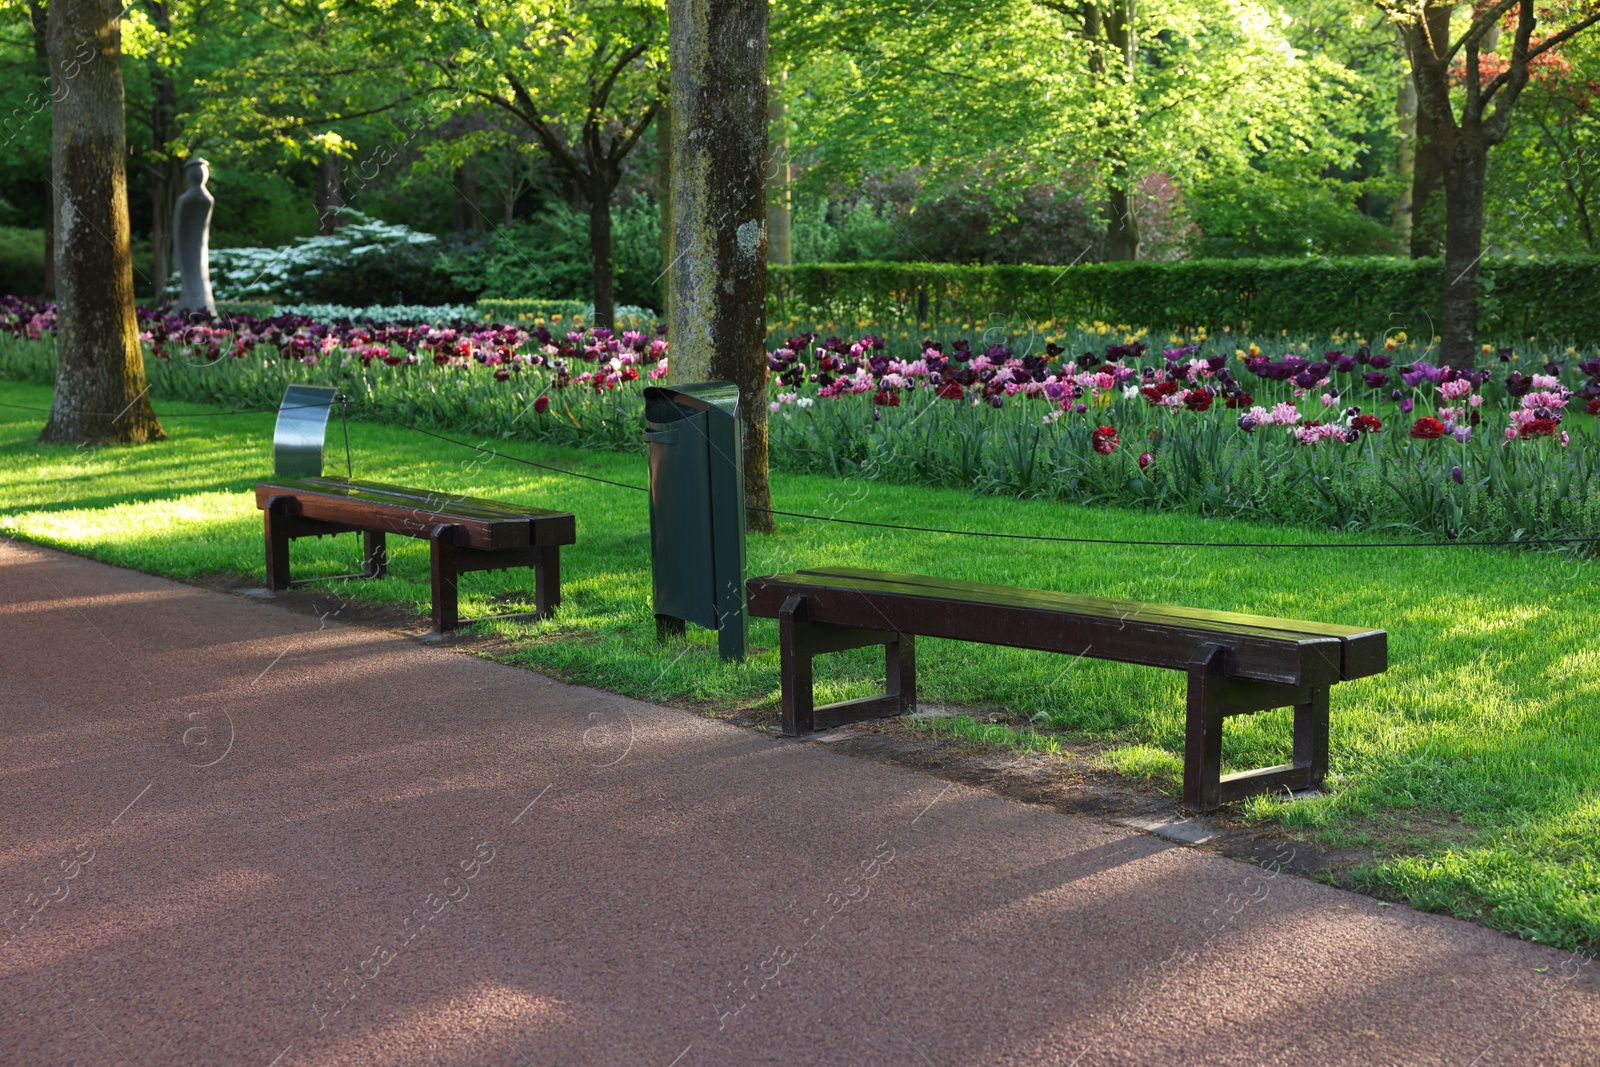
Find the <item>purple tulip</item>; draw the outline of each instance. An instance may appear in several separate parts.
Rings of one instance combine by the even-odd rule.
[[[1406,397],[1401,402],[1400,406],[1402,413],[1409,414],[1414,408],[1414,402],[1411,397]]]
[[[1460,466],[1454,466],[1451,470],[1450,475],[1453,481],[1459,484],[1464,484],[1464,476]]]

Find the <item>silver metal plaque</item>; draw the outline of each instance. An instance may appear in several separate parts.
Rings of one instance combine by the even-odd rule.
[[[274,435],[275,476],[281,478],[307,478],[322,476],[326,430],[329,414],[337,392],[336,387],[294,384],[287,387],[279,412]]]

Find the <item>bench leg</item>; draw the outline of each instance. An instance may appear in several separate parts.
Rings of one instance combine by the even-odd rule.
[[[436,536],[431,539],[432,616],[434,631],[441,633],[455,630],[459,625],[458,602],[458,583],[459,571],[457,567],[456,547],[441,536]]]
[[[885,644],[886,695],[897,699],[899,708],[896,714],[901,715],[911,714],[916,706],[915,653],[915,637],[910,634],[898,634],[896,639]]]
[[[1223,681],[1220,675],[1224,650],[1212,646],[1202,660],[1188,667],[1188,678],[1183,787],[1183,806],[1191,811],[1208,812],[1220,807],[1221,743],[1224,714],[1219,692]]]
[[[278,508],[275,502],[263,510],[266,557],[266,578],[268,590],[275,592],[289,589],[290,582],[289,526],[292,520]]]
[[[1291,687],[1222,677],[1225,650],[1211,645],[1200,659],[1189,667],[1183,791],[1183,806],[1191,811],[1210,812],[1225,803],[1264,793],[1317,788],[1326,777],[1329,749],[1329,687]],[[1293,763],[1221,775],[1221,744],[1223,724],[1226,717],[1283,707],[1294,707]]]
[[[387,571],[386,533],[382,531],[362,531],[364,560],[363,571],[365,577],[374,579],[383,577]]]
[[[797,595],[787,599],[779,612],[783,733],[788,736],[799,736],[850,723],[909,714],[915,709],[916,694],[914,637],[909,634],[815,623],[805,620],[805,597]],[[813,660],[821,654],[874,645],[885,645],[885,695],[815,706]]]
[[[560,572],[559,547],[552,546],[539,549],[539,560],[535,567],[535,586],[536,616],[541,619],[551,618],[555,609],[560,605]]]
[[[790,596],[781,608],[779,614],[780,642],[780,674],[782,697],[782,729],[785,736],[799,736],[815,732],[814,701],[813,652],[806,641],[805,624],[796,618],[797,612],[803,610],[804,598]]]

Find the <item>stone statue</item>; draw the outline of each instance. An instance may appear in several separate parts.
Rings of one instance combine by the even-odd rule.
[[[189,187],[177,200],[174,212],[174,235],[181,280],[181,294],[177,306],[180,311],[203,311],[215,315],[215,303],[209,277],[209,228],[215,201],[205,184],[209,176],[209,163],[203,159],[195,158],[186,162],[184,172]]]

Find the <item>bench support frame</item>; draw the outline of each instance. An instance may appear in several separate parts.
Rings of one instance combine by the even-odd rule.
[[[432,620],[435,631],[442,633],[457,629],[461,622],[458,609],[458,577],[463,572],[529,567],[535,571],[535,618],[548,618],[560,604],[559,546],[482,550],[460,546],[461,531],[456,525],[442,525],[418,534],[427,538],[431,546]],[[387,532],[343,523],[308,519],[294,513],[296,502],[292,497],[272,497],[263,509],[268,590],[275,592],[291,587],[289,545],[295,538],[357,532],[363,535],[363,572],[354,576],[373,580],[387,574]]]
[[[1329,686],[1290,686],[1223,676],[1228,649],[1221,645],[1207,645],[1188,671],[1187,721],[1182,806],[1196,812],[1212,812],[1223,804],[1259,794],[1317,788],[1326,776],[1329,754]],[[914,635],[891,631],[818,623],[807,620],[807,598],[797,593],[786,598],[779,611],[783,734],[794,737],[851,723],[910,714],[916,707]],[[1225,718],[1284,707],[1294,708],[1293,757],[1290,763],[1222,776],[1221,738]],[[885,694],[820,706],[814,704],[813,658],[817,655],[880,644],[885,645]]]
[[[1220,645],[1207,645],[1188,670],[1187,723],[1184,758],[1183,807],[1196,812],[1211,812],[1222,804],[1258,794],[1320,787],[1326,774],[1329,756],[1329,689],[1325,686],[1286,686],[1222,676],[1227,649]],[[1292,763],[1225,775],[1221,775],[1221,746],[1223,723],[1227,717],[1286,707],[1294,707]]]
[[[789,596],[779,610],[783,734],[795,737],[850,723],[911,714],[916,707],[915,648],[913,635],[890,631],[815,623],[806,619],[808,601],[801,595]],[[885,646],[885,694],[819,706],[814,705],[813,660],[817,655],[880,644]]]

